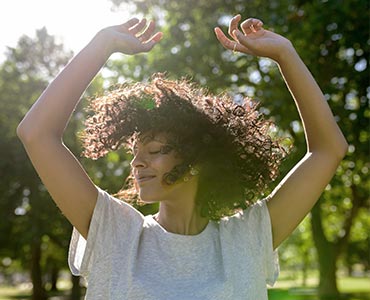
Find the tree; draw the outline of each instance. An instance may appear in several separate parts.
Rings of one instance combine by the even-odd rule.
[[[30,275],[33,285],[33,299],[45,299],[41,265],[43,248],[50,246],[49,240],[62,244],[66,248],[64,236],[71,230],[57,208],[51,202],[49,196],[30,163],[28,158],[21,144],[16,135],[16,127],[28,109],[45,88],[49,80],[56,75],[62,65],[67,62],[71,54],[65,51],[62,45],[57,44],[44,28],[36,31],[36,38],[32,39],[26,36],[21,37],[16,48],[8,48],[5,61],[0,67],[0,129],[1,137],[0,146],[2,158],[0,165],[1,178],[0,189],[2,196],[0,217],[7,222],[1,222],[0,231],[7,233],[1,236],[1,252],[14,259],[19,259],[25,268],[30,270]]]
[[[312,235],[310,228],[310,222],[309,218],[305,218],[298,227],[291,235],[288,242],[284,242],[279,248],[280,255],[279,256],[279,261],[283,268],[293,270],[295,276],[292,277],[297,278],[297,272],[301,272],[302,278],[302,286],[307,286],[307,280],[309,275],[309,271],[317,267],[317,256],[315,250],[313,246]]]
[[[186,75],[207,86],[214,92],[228,89],[234,96],[236,100],[246,95],[261,100],[261,111],[273,119],[282,134],[291,136],[295,146],[290,157],[282,167],[282,175],[305,153],[305,147],[302,127],[295,108],[274,64],[266,59],[256,59],[222,50],[218,44],[211,30],[216,25],[226,25],[231,16],[237,13],[261,18],[269,28],[282,33],[291,40],[321,86],[339,123],[350,145],[348,154],[312,212],[311,218],[313,238],[318,254],[320,274],[319,294],[324,298],[338,298],[336,279],[337,262],[350,240],[351,229],[358,214],[361,209],[369,209],[369,189],[370,185],[368,156],[369,152],[369,77],[368,66],[369,48],[368,35],[369,3],[365,0],[307,1],[303,0],[289,1],[259,1],[247,2],[238,0],[216,1],[197,0],[181,1],[153,0],[143,1],[133,1],[134,9],[151,18],[155,18],[162,27],[164,34],[164,40],[147,56],[138,56],[119,62],[112,61],[108,67],[113,71],[112,82],[118,80],[143,80],[154,72],[165,71],[176,77]],[[124,0],[112,0],[114,5],[126,5]]]
[[[369,46],[366,42],[368,37],[367,30],[367,21],[369,17],[369,3],[365,1],[341,1],[327,2],[324,7],[316,3],[302,1],[300,8],[306,13],[302,21],[306,24],[308,20],[312,20],[310,28],[315,36],[316,47],[304,42],[306,58],[319,62],[312,66],[312,72],[318,76],[330,104],[337,117],[350,145],[348,154],[337,171],[336,175],[317,204],[312,211],[312,225],[314,241],[318,252],[320,271],[320,279],[319,290],[321,295],[335,299],[337,290],[336,279],[337,260],[347,247],[350,237],[352,226],[361,208],[369,208],[369,189],[370,179],[368,174],[369,132],[369,114],[367,94],[369,87],[369,72],[367,72],[367,58],[369,54]],[[321,10],[320,18],[325,20],[325,31],[321,30],[315,23]],[[351,6],[356,4],[356,10]],[[331,230],[334,226],[335,230]]]
[[[24,268],[30,271],[30,275],[33,285],[33,299],[46,299],[45,286],[45,278],[50,280],[50,289],[55,288],[59,270],[67,268],[66,260],[71,231],[71,226],[52,201],[47,191],[34,170],[16,134],[16,127],[25,114],[49,83],[69,60],[72,54],[64,49],[63,45],[57,44],[54,37],[48,34],[45,28],[36,31],[36,37],[32,38],[25,36],[21,37],[16,47],[8,49],[6,61],[0,66],[0,137],[0,154],[6,159],[0,160],[0,172],[2,180],[0,184],[0,191],[3,196],[0,205],[0,216],[5,222],[0,222],[0,232],[5,233],[0,235],[0,257],[7,257],[7,260],[20,261]],[[64,136],[64,140],[73,153],[80,159],[94,182],[102,188],[115,192],[121,188],[129,171],[128,154],[123,151],[112,152],[106,157],[94,162],[80,157],[81,149],[79,135],[86,113],[84,109],[86,102],[82,101],[73,115]],[[101,91],[104,83],[102,76],[98,75],[94,80],[84,95],[86,99]],[[80,299],[80,285],[78,277],[72,277],[73,285],[71,299]]]

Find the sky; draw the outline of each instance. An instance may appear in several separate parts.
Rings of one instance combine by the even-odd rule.
[[[6,46],[15,47],[19,39],[23,34],[34,38],[36,30],[45,26],[49,34],[57,36],[62,41],[66,48],[71,50],[75,53],[81,49],[99,30],[105,27],[118,24],[123,22],[129,18],[127,10],[122,9],[113,11],[112,4],[109,0],[1,0],[0,5],[0,61],[3,61],[5,57]]]

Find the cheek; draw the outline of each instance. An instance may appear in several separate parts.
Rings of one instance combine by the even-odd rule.
[[[162,175],[171,171],[176,165],[180,164],[181,161],[167,155],[163,155],[158,157],[152,161],[152,167],[158,171],[158,173],[161,173]]]

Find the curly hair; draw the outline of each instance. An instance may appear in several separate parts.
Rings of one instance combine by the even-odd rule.
[[[200,170],[196,202],[200,209],[202,215],[214,220],[233,214],[236,210],[245,208],[259,198],[269,183],[277,177],[279,164],[286,155],[286,150],[281,146],[280,141],[271,137],[270,132],[272,123],[264,119],[257,109],[257,103],[248,98],[244,99],[241,105],[237,104],[226,93],[216,96],[187,79],[171,80],[162,74],[154,74],[148,83],[125,84],[92,101],[90,107],[95,114],[87,118],[83,137],[84,155],[95,160],[122,146],[128,148],[143,134],[167,133],[170,138],[169,144],[175,149],[182,159],[182,163],[166,174],[164,182],[170,185],[183,178],[192,165],[200,165]],[[134,180],[132,175],[126,180],[126,185],[117,195],[127,201],[135,203],[140,200],[134,187]]]

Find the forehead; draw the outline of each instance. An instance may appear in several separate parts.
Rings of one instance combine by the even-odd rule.
[[[144,146],[150,142],[154,141],[159,142],[164,144],[168,143],[169,138],[168,134],[164,133],[145,133],[136,136],[132,144],[132,145],[134,149],[138,147],[139,146]]]
[[[144,145],[152,141],[162,142],[163,143],[167,143],[168,139],[169,139],[168,134],[162,133],[145,133],[147,134],[143,134],[138,137],[137,142],[144,144]]]

